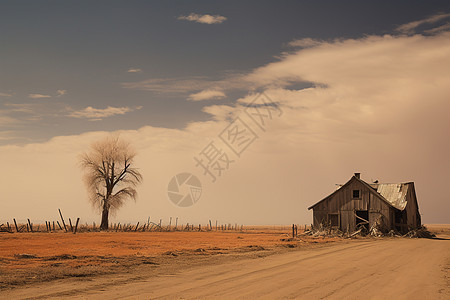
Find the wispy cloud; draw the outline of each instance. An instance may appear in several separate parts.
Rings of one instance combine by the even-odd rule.
[[[132,82],[122,83],[122,87],[130,89],[146,90],[160,94],[181,94],[185,93],[194,94],[199,92],[197,91],[221,91],[237,89],[252,90],[254,87],[252,82],[246,80],[246,74],[235,73],[233,74],[229,73],[221,78],[215,79],[208,77],[200,76],[196,76],[172,78],[154,78],[136,82]]]
[[[20,138],[15,131],[0,131],[0,141],[9,141],[17,139],[21,139]],[[1,116],[0,118],[0,125],[1,123]]]
[[[424,31],[427,33],[431,34],[435,34],[443,31],[447,31],[450,30],[450,22],[449,22],[445,24],[431,29]]]
[[[65,90],[59,89],[61,90],[57,90],[57,97],[59,97],[67,94],[67,90]]]
[[[4,109],[0,109],[0,115],[8,116],[7,122],[12,122],[15,124],[31,124],[40,121],[44,119],[49,120],[54,118],[58,119],[67,114],[67,112],[72,111],[70,107],[62,103],[57,102],[41,101],[32,101],[28,103],[3,103]]]
[[[220,99],[226,97],[225,93],[221,91],[217,90],[204,90],[190,95],[189,94],[188,100],[195,101],[199,101],[216,99]]]
[[[17,119],[14,118],[6,115],[0,110],[0,125],[5,126],[9,126],[18,123]]]
[[[104,109],[99,109],[89,106],[84,109],[72,112],[67,116],[75,118],[85,118],[94,121],[103,120],[101,119],[117,115],[123,115],[127,113],[132,111],[142,109],[142,105],[134,108],[128,107],[113,107],[109,106]]]
[[[227,20],[227,18],[223,16],[217,15],[212,15],[206,14],[202,15],[194,13],[192,13],[186,16],[179,16],[178,19],[181,20],[193,21],[194,22],[206,24],[218,24],[222,23]]]
[[[48,94],[32,93],[31,93],[27,95],[29,96],[27,97],[34,99],[47,98],[51,98],[52,96]],[[60,97],[67,94],[67,90],[62,89],[58,89],[56,92],[56,97]]]
[[[295,47],[300,47],[304,48],[313,47],[321,44],[323,41],[315,39],[309,38],[304,38],[300,39],[296,39],[288,43],[288,46]]]
[[[27,113],[29,114],[35,112],[36,108],[36,101],[33,105],[33,103],[5,103],[4,105],[8,110],[8,112],[14,112]]]
[[[205,77],[195,76],[190,77],[182,78],[155,78],[137,82],[133,82],[123,83],[122,86],[126,88],[151,91],[156,93],[191,92],[197,90],[201,90],[207,88],[212,82]]]
[[[401,25],[396,28],[396,31],[406,34],[413,33],[419,27],[426,24],[433,24],[448,18],[450,18],[450,14],[446,13],[448,14],[438,14],[421,20],[415,21]],[[428,33],[431,30],[427,30]]]
[[[138,68],[130,68],[126,71],[129,73],[141,73],[143,72],[142,69]]]
[[[0,91],[0,97],[11,97],[12,95],[13,94],[5,93],[1,93]]]
[[[50,98],[51,97],[50,95],[42,94],[29,94],[28,97],[34,99],[46,98]]]

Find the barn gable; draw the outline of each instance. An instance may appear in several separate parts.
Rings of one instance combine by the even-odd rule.
[[[336,191],[326,197],[315,204],[309,207],[308,210],[315,208],[323,209],[328,205],[324,204],[331,199],[332,199],[337,195],[344,193],[345,199],[342,199],[347,202],[352,202],[348,199],[353,199],[353,195],[350,197],[348,190],[350,190],[350,188],[359,188],[363,194],[367,196],[366,194],[369,193],[371,194],[379,200],[385,202],[385,204],[392,206],[392,204],[390,201],[383,197],[383,195],[379,193],[370,185],[359,178],[359,176],[353,176],[348,182],[343,185],[339,186]],[[355,208],[363,208],[367,206],[366,201],[361,201],[356,203],[354,201],[352,206],[350,203],[349,205]],[[361,197],[355,200],[365,200],[367,197]],[[354,189],[352,189],[352,194],[353,192]],[[342,203],[337,204],[343,204]]]

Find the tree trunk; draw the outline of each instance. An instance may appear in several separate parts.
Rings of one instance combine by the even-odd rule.
[[[100,228],[102,230],[107,230],[109,225],[109,209],[107,205],[105,204],[104,204],[102,212],[102,216]]]

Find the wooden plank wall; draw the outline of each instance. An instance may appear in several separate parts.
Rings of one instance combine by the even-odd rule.
[[[314,226],[318,226],[322,222],[327,222],[327,217],[328,213],[340,213],[340,229],[343,231],[349,230],[354,232],[356,225],[355,210],[369,210],[369,224],[370,226],[376,221],[380,219],[383,230],[389,229],[393,224],[391,216],[392,214],[390,206],[370,192],[369,188],[353,178],[347,185],[342,187],[338,192],[328,199],[316,205],[313,209],[313,218]],[[360,199],[353,199],[353,190],[360,190]]]
[[[408,183],[408,190],[406,195],[407,205],[405,209],[406,210],[407,218],[407,224],[410,229],[414,229],[419,227],[421,226],[421,222],[417,215],[418,213],[418,208],[414,185],[413,183]]]

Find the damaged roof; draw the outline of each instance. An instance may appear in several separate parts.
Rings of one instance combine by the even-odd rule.
[[[380,194],[394,207],[400,210],[404,210],[407,204],[406,196],[408,189],[409,183],[389,183],[387,184],[378,184],[370,185]]]

